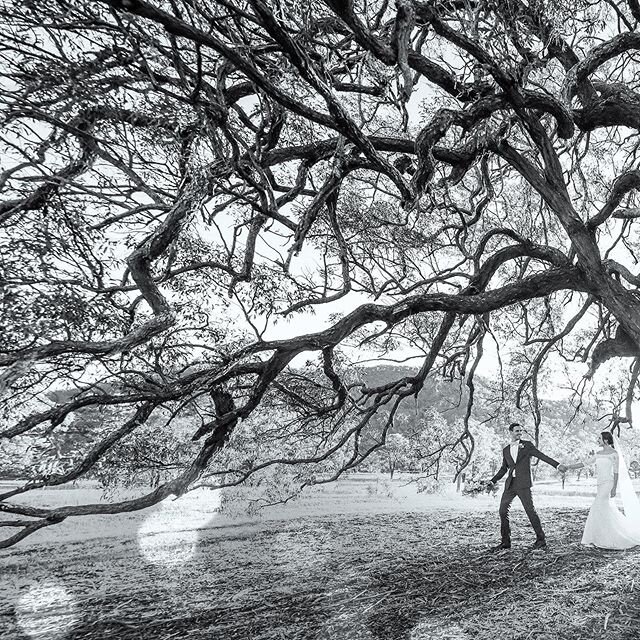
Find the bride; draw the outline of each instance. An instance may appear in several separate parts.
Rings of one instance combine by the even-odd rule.
[[[602,432],[597,443],[602,447],[591,458],[583,462],[566,465],[568,469],[576,469],[595,464],[597,477],[597,493],[588,515],[581,543],[607,549],[628,549],[640,544],[640,503],[635,493],[620,451],[616,449],[612,432]],[[625,514],[620,511],[612,500],[616,495],[619,487]]]

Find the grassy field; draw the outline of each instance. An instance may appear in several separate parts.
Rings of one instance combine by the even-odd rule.
[[[351,478],[334,485],[316,488],[297,502],[268,510],[260,519],[234,518],[217,514],[218,495],[206,491],[143,513],[107,518],[76,519],[45,530],[0,556],[0,638],[10,640],[21,638],[71,639],[280,639],[521,640],[635,639],[640,637],[640,551],[610,552],[581,548],[579,541],[590,498],[587,490],[568,490],[564,495],[538,495],[536,502],[550,542],[548,551],[532,552],[533,534],[520,507],[513,509],[514,548],[494,555],[488,551],[498,538],[497,499],[489,497],[425,496],[395,480],[393,484],[370,478]],[[40,502],[67,503],[86,495],[57,491],[35,496]]]

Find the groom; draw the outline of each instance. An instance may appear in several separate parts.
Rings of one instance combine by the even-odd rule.
[[[522,428],[519,423],[515,422],[508,425],[512,442],[503,449],[503,463],[496,475],[490,480],[487,486],[488,491],[493,489],[496,482],[508,472],[507,478],[501,500],[499,511],[501,522],[501,543],[494,550],[511,548],[509,514],[510,506],[515,497],[518,496],[536,534],[536,541],[532,548],[537,549],[547,547],[544,532],[532,501],[531,489],[532,485],[530,463],[531,456],[536,457],[556,468],[562,473],[566,472],[566,467],[536,449],[532,442],[525,440],[521,440]]]

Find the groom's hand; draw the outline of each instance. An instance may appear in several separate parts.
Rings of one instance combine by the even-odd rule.
[[[485,490],[488,492],[489,492],[493,491],[495,487],[495,483],[491,481],[489,481],[486,486]]]
[[[567,466],[563,464],[559,464],[557,467],[557,469],[560,473],[564,475],[568,470],[568,468]]]

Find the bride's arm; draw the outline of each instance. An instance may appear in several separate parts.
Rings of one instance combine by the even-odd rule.
[[[617,451],[613,456],[613,484],[610,495],[612,498],[616,496],[616,492],[617,488],[619,473],[619,457]]]
[[[586,461],[567,464],[565,465],[567,470],[580,469],[586,466],[589,466],[595,463],[595,456],[593,456]],[[617,474],[617,467],[616,472]]]

